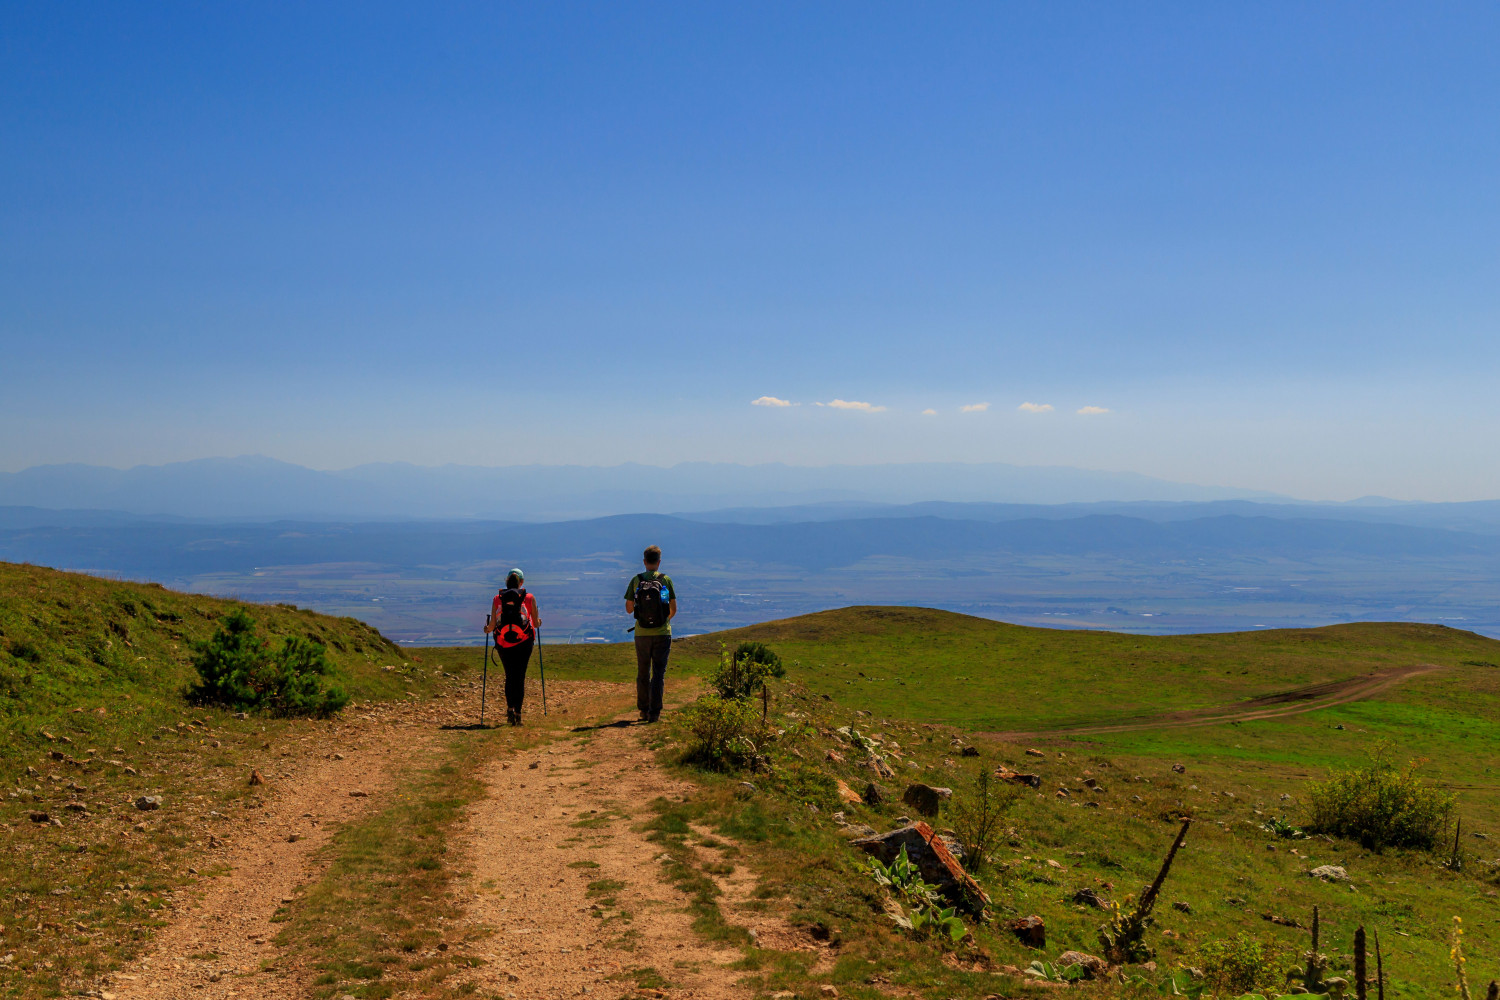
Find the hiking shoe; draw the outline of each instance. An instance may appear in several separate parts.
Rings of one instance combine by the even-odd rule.
[[[650,715],[646,721],[653,724],[658,723],[660,718],[659,713],[655,713]]]

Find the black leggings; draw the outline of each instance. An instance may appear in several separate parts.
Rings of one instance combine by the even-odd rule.
[[[533,652],[534,638],[509,648],[496,647],[505,673],[505,696],[508,708],[519,714],[521,710],[525,692],[525,679],[530,657]]]

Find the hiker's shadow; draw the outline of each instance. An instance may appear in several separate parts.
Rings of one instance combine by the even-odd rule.
[[[493,730],[503,728],[497,725],[489,724],[471,723],[469,724],[445,724],[438,727],[442,731],[482,731]]]
[[[609,722],[590,725],[583,725],[572,728],[569,732],[578,733],[595,731],[612,728],[628,728],[639,723],[633,720],[627,719],[622,719]]]

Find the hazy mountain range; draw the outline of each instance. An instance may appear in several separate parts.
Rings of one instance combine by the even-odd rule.
[[[955,464],[807,467],[727,465],[477,468],[374,465],[327,473],[262,458],[237,458],[118,470],[82,465],[48,466],[0,476],[0,557],[355,615],[408,642],[472,640],[498,577],[518,563],[546,600],[554,638],[625,638],[619,595],[645,543],[661,543],[683,594],[682,628],[702,631],[853,603],[920,604],[1030,623],[1148,631],[1201,631],[1370,619],[1434,620],[1500,635],[1500,501],[1436,504],[1369,499],[1348,503],[1312,503],[1077,469]]]
[[[1101,501],[1193,501],[1274,497],[1248,491],[1180,484],[1129,473],[1098,472],[1066,467],[1028,467],[1000,464],[935,463],[809,467],[771,464],[686,463],[664,468],[634,464],[611,466],[424,467],[401,463],[369,464],[338,471],[319,471],[261,456],[207,459],[122,470],[82,464],[36,466],[16,473],[0,473],[0,506],[108,510],[136,514],[215,519],[265,518],[346,519],[473,517],[510,520],[557,520],[623,513],[693,511],[716,508],[785,506],[826,502],[905,503],[934,500],[1043,504]]]

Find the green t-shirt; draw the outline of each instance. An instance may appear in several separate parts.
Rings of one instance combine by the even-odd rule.
[[[638,583],[644,579],[656,579],[662,582],[665,592],[663,596],[669,601],[674,601],[677,597],[675,585],[670,576],[657,572],[644,571],[633,576],[628,583],[624,596],[626,600],[634,601]],[[650,628],[637,624],[635,630],[635,636],[672,635],[670,619],[660,627]]]

